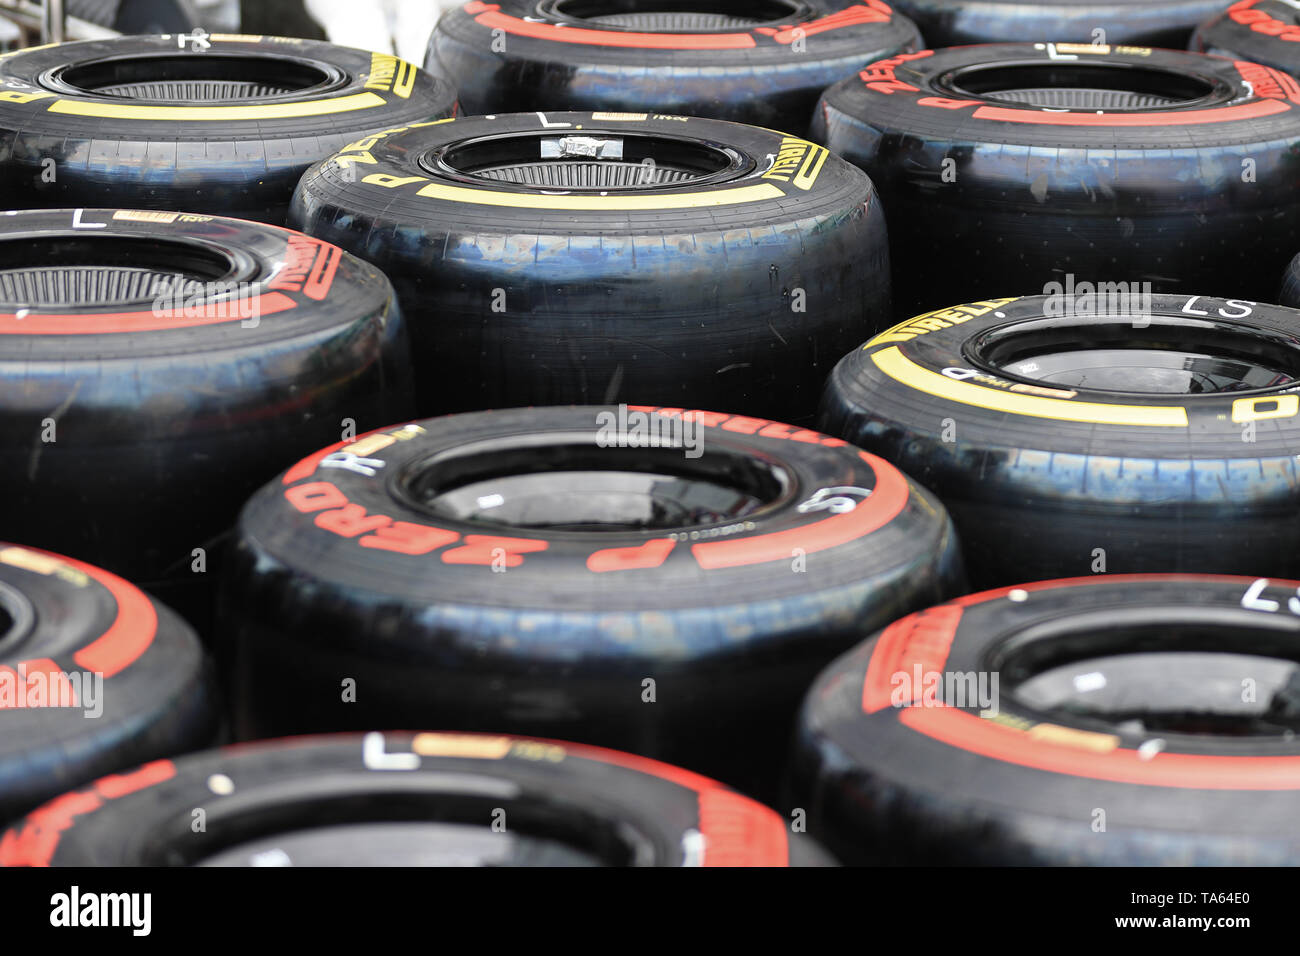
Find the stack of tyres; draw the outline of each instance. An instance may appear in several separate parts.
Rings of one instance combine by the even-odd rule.
[[[1257,64],[1171,50],[1040,43],[973,46],[905,54],[877,64],[827,90],[814,120],[813,137],[869,173],[887,208],[900,317],[973,299],[1042,293],[1050,283],[1114,281],[1147,290],[1271,301],[1281,271],[1300,245],[1300,169],[1293,145],[1300,136],[1300,87],[1291,76]]]
[[[248,494],[293,459],[324,443],[410,414],[411,388],[404,328],[389,283],[376,269],[321,241],[265,224],[207,216],[121,209],[12,212],[0,217],[0,454],[11,465],[0,471],[0,537],[88,560],[162,595],[202,624],[221,540]]]
[[[196,34],[133,36],[34,48],[4,55],[0,66],[0,207],[11,209],[119,206],[232,216],[282,225],[293,188],[307,167],[367,133],[455,114],[455,91],[451,86],[392,56],[292,38]]]
[[[401,726],[529,734],[610,746],[677,763],[769,798],[773,794],[798,699],[820,667],[871,630],[964,586],[950,521],[933,496],[883,460],[816,432],[745,416],[697,411],[580,407],[512,410],[450,416],[390,428],[318,451],[254,495],[240,517],[222,607],[237,732],[242,738]]]
[[[819,145],[756,127],[698,118],[576,112],[515,114],[462,118],[369,137],[308,171],[294,195],[290,223],[379,266],[392,280],[409,322],[421,415],[540,404],[632,403],[715,409],[797,423],[810,421],[824,377],[837,356],[889,322],[889,253],[883,213],[869,178]]]
[[[753,0],[744,4],[728,0],[632,2],[628,0],[503,0],[497,4],[471,1],[442,17],[429,42],[424,68],[459,87],[462,107],[470,115],[537,110],[582,110],[686,115],[744,122],[804,136],[818,94],[830,84],[878,59],[920,49],[924,44],[915,26],[881,0]]]

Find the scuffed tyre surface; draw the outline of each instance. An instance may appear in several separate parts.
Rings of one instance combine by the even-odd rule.
[[[1012,41],[1048,41],[1106,45],[1131,44],[1179,49],[1184,47],[1194,27],[1223,6],[1222,0],[1113,0],[1099,3],[1094,0],[1059,0],[1043,3],[1021,0],[897,0],[896,7],[919,24],[931,48]]]
[[[473,1],[444,15],[430,39],[424,68],[459,87],[462,108],[472,114],[558,109],[682,114],[748,123],[804,135],[818,96],[826,87],[875,60],[924,46],[916,27],[881,0],[848,3],[822,0],[759,0],[750,4],[723,3],[638,5],[622,0],[508,0],[492,4]]]
[[[1300,648],[1300,618],[1294,614],[1298,582],[1209,576],[1142,575],[1041,582],[963,597],[902,619],[835,662],[818,679],[804,703],[796,745],[795,802],[807,809],[810,831],[845,863],[1023,865],[1222,866],[1295,865],[1300,839],[1292,809],[1300,782],[1296,679]]]
[[[74,559],[9,544],[0,544],[0,821],[8,821],[72,787],[140,763],[212,744],[217,727],[217,693],[195,633],[175,614],[117,576]]]
[[[880,62],[825,92],[811,135],[869,173],[885,205],[892,245],[899,317],[972,299],[1040,293],[1049,281],[1146,282],[1154,292],[1205,293],[1267,301],[1275,294],[1277,277],[1300,243],[1300,160],[1289,145],[1300,135],[1300,85],[1283,73],[1258,65],[1174,50],[1038,43],[973,46],[908,54]]]
[[[518,406],[621,402],[714,408],[794,422],[810,419],[832,358],[889,322],[888,252],[883,213],[868,177],[818,146],[768,130],[706,119],[587,113],[531,113],[457,119],[367,139],[312,169],[298,187],[290,214],[292,225],[376,263],[392,280],[411,326],[421,415]]]
[[[1300,576],[1300,486],[1296,474],[1300,429],[1300,374],[1294,344],[1300,334],[1300,312],[1276,306],[1201,297],[1152,296],[1149,312],[1119,309],[1114,315],[1062,314],[1086,301],[1064,296],[982,301],[918,317],[878,336],[840,361],[828,383],[819,426],[892,462],[939,495],[954,517],[973,581],[985,586],[1094,572],[1179,571]]]
[[[1216,9],[1213,15],[1198,27],[1189,45],[1191,50],[1264,64],[1293,75],[1300,69],[1300,10],[1279,0],[1239,0],[1228,7]]]
[[[709,779],[656,761],[598,748],[524,738],[437,733],[370,733],[260,743],[147,764],[46,804],[0,837],[0,866],[248,866],[252,865],[345,866],[827,866],[831,859],[806,835],[790,832],[781,816]],[[197,832],[189,826],[195,806],[205,810],[205,828]],[[230,780],[234,789],[222,794],[213,783]]]
[[[103,566],[151,590],[179,587],[165,598],[178,606],[209,592],[220,542],[248,494],[296,458],[359,427],[362,431],[410,413],[410,377],[403,325],[388,282],[376,269],[330,245],[283,229],[247,221],[138,210],[31,211],[0,216],[0,452],[11,465],[0,471],[0,492],[7,504],[0,518],[0,538],[66,553]]]
[[[232,662],[237,731],[241,738],[381,726],[423,726],[542,735],[618,747],[689,767],[759,791],[777,779],[798,698],[822,665],[873,628],[963,586],[949,520],[932,496],[885,462],[815,432],[724,413],[587,408],[513,410],[452,416],[389,429],[313,454],[253,496],[241,516],[224,594],[222,635]],[[681,445],[637,446],[647,428],[687,428]]]
[[[455,89],[397,58],[303,39],[217,35],[135,36],[34,48],[0,58],[0,208],[37,208],[120,206],[216,214],[281,224],[296,183],[309,166],[367,133],[455,113]]]

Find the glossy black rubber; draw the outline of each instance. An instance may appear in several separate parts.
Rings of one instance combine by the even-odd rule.
[[[1240,0],[1225,8],[1220,5],[1194,32],[1189,44],[1190,50],[1263,64],[1293,75],[1300,69],[1300,10],[1280,0]]]
[[[0,518],[0,537],[89,560],[159,594],[201,626],[202,609],[211,597],[222,541],[248,494],[292,461],[354,428],[367,429],[411,413],[411,382],[405,330],[388,281],[376,269],[332,247],[284,229],[249,221],[126,210],[25,211],[0,217],[0,288],[12,290],[0,309],[0,451],[11,466],[0,470],[0,494],[8,504]],[[187,283],[171,295],[159,283],[177,275]]]
[[[845,863],[919,865],[1290,866],[1300,851],[1300,829],[1291,810],[1300,781],[1294,684],[1265,688],[1265,667],[1279,664],[1294,674],[1300,655],[1300,619],[1292,609],[1298,582],[1209,576],[1151,575],[1037,583],[963,598],[903,619],[840,658],[820,675],[804,703],[795,748],[794,801],[807,809],[810,831]],[[1126,709],[1144,716],[1115,720],[1031,702],[1020,692],[1026,675],[1076,661],[1081,685],[1101,695],[1112,672],[1127,673]],[[1188,686],[1173,727],[1161,725],[1159,712],[1180,652],[1220,662],[1219,704],[1263,716],[1268,727],[1240,718],[1225,732],[1200,731],[1195,724],[1210,711],[1214,678]],[[997,688],[996,707],[984,709],[965,688]],[[931,680],[931,704],[918,689],[917,679]]]
[[[1188,571],[1300,577],[1300,494],[1296,456],[1300,443],[1300,371],[1292,357],[1300,329],[1300,313],[1282,307],[1208,298],[1155,295],[1148,314],[1060,315],[1065,300],[1040,297],[979,303],[942,311],[878,337],[841,360],[829,380],[818,425],[892,462],[936,493],[953,514],[973,582],[983,586],[1099,572]],[[1103,347],[1171,351],[1192,370],[1265,356],[1272,369],[1220,388],[1194,375],[1176,391],[1144,391],[1135,367],[1132,387],[1048,381],[1027,368],[1033,354]],[[1026,358],[1018,370],[992,356],[1018,335]]]
[[[130,768],[141,762],[211,745],[217,732],[219,702],[210,667],[193,630],[167,608],[110,574],[48,553],[0,543],[0,822],[10,821],[43,802],[99,776]],[[32,678],[52,671],[61,677]]]
[[[292,37],[134,36],[33,48],[0,59],[0,208],[129,207],[225,215],[281,225],[295,185],[307,167],[367,133],[455,113],[455,88],[393,57]]]
[[[260,865],[421,866],[815,866],[833,863],[809,836],[791,832],[778,814],[708,779],[657,762],[596,748],[519,738],[437,733],[373,733],[268,741],[154,763],[80,793],[70,814],[55,803],[42,808],[0,837],[0,866],[111,866]],[[195,807],[203,809],[205,828],[191,827]]]
[[[1266,68],[1176,50],[1076,47],[1071,53],[1050,44],[1003,44],[954,48],[886,61],[827,90],[814,121],[813,137],[867,171],[879,190],[889,223],[898,318],[961,301],[998,296],[1037,294],[1052,280],[1147,282],[1155,292],[1198,293],[1267,301],[1275,294],[1278,275],[1300,244],[1300,163],[1289,145],[1300,133],[1300,88],[1292,78]]]
[[[411,326],[420,414],[532,405],[614,402],[720,409],[793,422],[809,421],[831,360],[889,320],[888,248],[883,214],[870,181],[859,170],[805,141],[763,129],[707,119],[615,117],[583,112],[469,117],[377,138],[310,169],[295,193],[290,222],[380,266],[393,282]],[[494,178],[475,174],[485,163],[493,168]],[[510,161],[492,159],[493,149],[510,154]]]
[[[459,88],[462,109],[471,114],[557,110],[627,111],[708,117],[758,125],[804,136],[818,96],[828,86],[877,59],[925,46],[914,24],[880,0],[767,0],[750,4],[727,0],[688,4],[670,2],[646,5],[622,0],[503,0],[494,4],[470,3],[445,13],[430,39],[424,67]]]
[[[432,419],[318,453],[254,495],[241,514],[223,599],[222,637],[235,688],[236,731],[242,738],[380,726],[423,726],[542,735],[612,746],[675,762],[765,796],[775,784],[797,701],[819,667],[872,628],[964,585],[949,520],[931,495],[886,464],[819,434],[740,416],[705,414],[681,447],[639,447],[635,419],[620,424],[618,408],[515,409]]]

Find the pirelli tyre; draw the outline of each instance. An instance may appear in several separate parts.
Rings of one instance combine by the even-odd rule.
[[[0,837],[0,866],[776,866],[829,865],[831,860],[807,835],[792,832],[780,815],[708,778],[642,757],[594,747],[508,736],[372,732],[270,741],[150,763],[44,805]],[[194,806],[204,807],[207,827],[196,835],[189,824]],[[223,780],[235,783],[227,792],[212,782]]]
[[[381,726],[423,726],[556,736],[625,749],[681,764],[756,791],[776,782],[799,697],[822,665],[873,628],[964,585],[949,520],[935,499],[886,462],[815,432],[744,416],[670,409],[581,407],[513,410],[453,416],[385,429],[308,457],[253,496],[241,515],[222,602],[222,637],[231,666],[238,734],[243,738]]]
[[[972,299],[1041,292],[1049,281],[1138,282],[1172,294],[1205,292],[1268,301],[1275,295],[1277,277],[1300,243],[1300,160],[1289,146],[1300,133],[1300,88],[1290,76],[1262,66],[1173,50],[1043,43],[976,46],[906,54],[874,65],[826,91],[813,125],[813,137],[870,173],[888,212],[900,316]]]
[[[1113,301],[1107,314],[1085,290],[1071,289],[1060,295],[976,302],[918,317],[870,340],[842,360],[829,378],[819,426],[897,465],[939,495],[954,516],[974,583],[989,586],[1042,578],[1104,572],[1181,571],[1300,576],[1300,483],[1295,479],[1300,440],[1299,312],[1282,307],[1197,296],[1152,296],[1149,303]]]
[[[0,57],[0,208],[38,208],[123,206],[233,216],[281,225],[295,184],[309,166],[369,132],[455,114],[453,87],[390,55],[289,38],[198,34],[134,36],[33,48]]]
[[[131,210],[14,211],[0,216],[0,456],[8,465],[0,470],[0,539],[56,550],[102,566],[160,594],[190,615],[210,596],[223,538],[248,495],[293,460],[326,442],[410,414],[411,388],[404,329],[390,286],[378,270],[319,240],[261,223],[186,214]]]
[[[845,863],[1025,865],[1224,866],[1295,864],[1300,837],[1292,807],[1300,781],[1297,675],[1300,654],[1299,581],[1218,576],[1112,575],[1040,582],[962,597],[902,619],[843,656],[821,674],[805,699],[796,740],[793,799],[807,811],[809,831]]]
[[[814,144],[767,130],[707,119],[605,113],[530,113],[459,119],[369,138],[307,172],[294,196],[291,223],[377,264],[392,280],[411,325],[421,414],[520,406],[620,402],[714,408],[797,422],[809,420],[832,359],[889,320],[888,247],[883,214],[868,177]]]
[[[1266,65],[1293,75],[1300,69],[1300,17],[1296,8],[1280,0],[1239,0],[1227,8],[1220,7],[1196,29],[1188,46],[1195,51],[1250,61]]]
[[[176,615],[116,575],[81,561],[30,548],[0,543],[0,822],[16,820],[21,814],[72,787],[146,761],[209,745],[217,732],[217,697],[209,668],[194,632]]]
[[[756,0],[744,4],[731,0],[633,2],[629,0],[503,0],[499,4],[472,1],[443,15],[429,41],[424,68],[458,86],[462,108],[472,114],[543,110],[593,110],[680,114],[749,123],[804,136],[819,94],[828,86],[877,59],[924,47],[916,26],[881,0]]]
[[[1193,29],[1207,17],[1223,8],[1223,0],[1122,0],[1057,0],[1045,3],[1014,0],[895,0],[895,6],[919,25],[931,48],[1012,41],[1050,41],[1095,44],[1139,44],[1153,47],[1184,48]]]

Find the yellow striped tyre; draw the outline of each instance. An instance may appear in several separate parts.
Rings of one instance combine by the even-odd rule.
[[[887,459],[940,496],[953,516],[973,583],[989,587],[1031,580],[1117,572],[1181,571],[1300,577],[1300,373],[1300,310],[1196,295],[1146,295],[1119,282],[1104,288],[1066,282],[1045,296],[975,302],[918,316],[873,338],[839,362],[826,388],[818,427]]]
[[[867,175],[807,140],[766,129],[707,119],[641,113],[533,112],[436,121],[361,139],[303,176],[290,211],[290,223],[378,265],[392,280],[411,326],[421,414],[545,404],[620,403],[714,409],[799,423],[811,420],[822,384],[837,356],[889,322],[888,250],[883,212]]]
[[[455,91],[450,85],[393,56],[292,38],[209,34],[197,29],[191,34],[125,37],[31,48],[0,57],[0,208],[131,207],[217,214],[281,224],[295,184],[308,167],[362,135],[401,124],[455,115]]]

